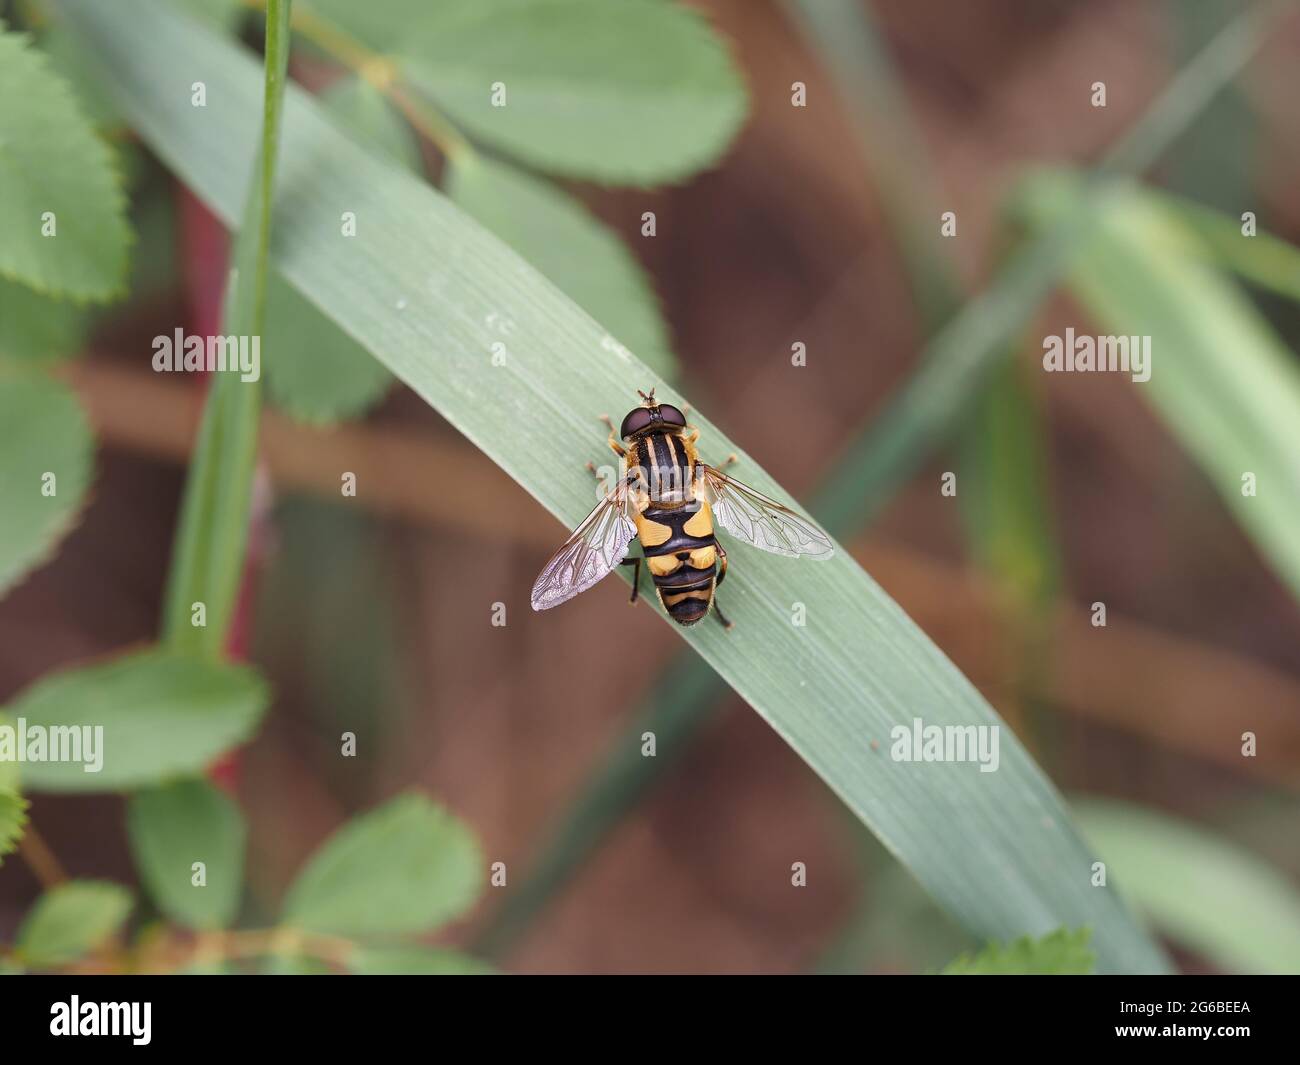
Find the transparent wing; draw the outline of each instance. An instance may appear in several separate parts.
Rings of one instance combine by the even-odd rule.
[[[532,608],[539,611],[551,608],[585,591],[604,577],[627,555],[629,545],[635,533],[635,525],[628,513],[628,486],[624,481],[609,493],[577,528],[571,537],[549,561],[535,582],[531,594]]]
[[[727,476],[717,469],[701,463],[697,465],[704,494],[711,506],[716,523],[729,533],[760,549],[786,556],[825,560],[833,555],[834,549],[829,537],[813,523],[782,504]]]

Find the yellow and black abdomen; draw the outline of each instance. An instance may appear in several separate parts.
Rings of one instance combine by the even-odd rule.
[[[717,580],[718,545],[714,533],[711,511],[706,501],[699,499],[685,505],[665,506],[654,502],[636,517],[639,538],[659,599],[672,619],[682,625],[693,625],[706,615],[712,602]]]

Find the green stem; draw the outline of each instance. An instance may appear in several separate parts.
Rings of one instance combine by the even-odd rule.
[[[163,638],[173,648],[213,659],[220,658],[237,599],[246,550],[261,403],[261,378],[245,381],[241,373],[226,370],[214,372],[186,485],[165,598]],[[259,349],[265,321],[271,215],[278,139],[289,48],[290,0],[268,0],[266,12],[265,82],[262,136],[237,241],[223,312],[223,336],[242,338]],[[204,605],[203,625],[195,624],[197,603]]]

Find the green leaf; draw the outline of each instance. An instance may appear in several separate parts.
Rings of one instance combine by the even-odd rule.
[[[1162,971],[1166,961],[1115,899],[1090,887],[1087,852],[1056,792],[1010,731],[1001,729],[999,770],[983,774],[973,765],[895,761],[889,757],[890,730],[922,714],[929,724],[999,726],[998,718],[974,688],[843,550],[828,563],[801,563],[736,546],[722,601],[737,622],[731,633],[714,624],[674,630],[761,714],[955,917],[987,940],[1086,925],[1092,928],[1103,970]],[[592,507],[593,486],[581,463],[604,447],[597,414],[621,414],[654,379],[653,374],[522,259],[435,191],[386,165],[342,135],[311,98],[291,87],[286,93],[282,215],[273,254],[284,275],[557,516],[556,544]],[[155,151],[227,221],[238,215],[242,199],[239,175],[255,128],[260,77],[247,52],[179,21],[150,0],[118,0],[110,14],[92,0],[62,0],[62,5],[113,79],[119,100]],[[691,418],[702,430],[705,460],[738,452],[738,474],[758,490],[786,501],[789,496],[697,407]],[[202,75],[209,85],[209,111],[202,131],[164,86]],[[371,236],[341,259],[335,234],[340,203],[369,218]],[[623,589],[606,586],[561,609],[579,611],[625,610]],[[503,363],[491,357],[504,323],[512,330]],[[805,604],[808,625],[791,627],[791,608]],[[527,580],[514,593],[527,615]],[[143,33],[153,47],[137,47]]]
[[[0,278],[0,362],[8,361],[37,364],[48,364],[81,352],[89,329],[89,316],[85,309],[69,302],[43,295],[23,284]]]
[[[743,120],[747,105],[745,87],[725,44],[696,11],[661,0],[483,0],[470,4],[400,5],[400,11],[346,0],[314,0],[309,4],[378,50],[397,56],[404,75],[430,95],[440,108],[474,137],[543,170],[615,184],[648,184],[682,180],[722,156]],[[505,106],[492,105],[495,85],[505,86]]]
[[[56,22],[42,29],[38,41],[40,48],[48,57],[52,69],[72,86],[77,103],[95,127],[102,130],[114,129],[125,124],[120,112],[112,104],[99,81],[89,74],[81,44],[73,34],[68,33],[60,23]]]
[[[942,975],[1088,975],[1093,973],[1096,957],[1089,945],[1090,929],[1082,928],[1075,930],[1061,929],[1039,939],[1026,936],[1006,945],[990,944],[975,954],[964,954],[948,965]]]
[[[1117,336],[1151,337],[1150,381],[1134,385],[1205,472],[1215,490],[1284,582],[1300,597],[1300,485],[1300,371],[1293,356],[1238,287],[1206,264],[1207,253],[1196,237],[1160,199],[1132,186],[1117,190],[1096,212],[1090,234],[1080,248],[1070,276],[1073,291],[1102,326]],[[1048,221],[1080,211],[1080,186],[1071,175],[1048,173],[1026,182],[1018,201],[1032,218]],[[1255,494],[1246,494],[1246,473],[1254,476]]]
[[[16,956],[28,966],[45,968],[72,962],[100,945],[117,931],[125,921],[132,907],[132,896],[126,888],[110,882],[79,880],[65,883],[43,894],[18,930],[16,942]]]
[[[242,578],[251,512],[252,487],[261,409],[261,377],[245,381],[242,373],[218,372],[210,387],[186,481],[164,599],[163,638],[172,649],[220,660],[229,630]],[[255,151],[247,166],[240,166],[239,224],[222,311],[222,334],[227,337],[256,338],[265,334],[272,205],[290,41],[290,0],[266,0],[265,55],[256,104],[248,114],[255,124],[239,142]],[[191,611],[197,602],[205,605],[208,620],[203,627],[191,625]],[[192,36],[205,33],[186,18],[177,20]]]
[[[269,701],[266,686],[251,668],[210,663],[154,650],[118,657],[107,662],[59,672],[38,680],[3,709],[13,723],[24,721],[29,737],[34,727],[85,726],[103,731],[90,733],[92,743],[81,751],[83,761],[27,761],[21,769],[24,788],[34,791],[63,792],[109,791],[147,786],[178,776],[200,772],[224,752],[249,738]],[[97,762],[101,763],[100,771],[86,771]]]
[[[1109,800],[1076,799],[1073,804],[1084,832],[1106,864],[1108,881],[1142,911],[1158,930],[1231,972],[1300,973],[1300,894],[1287,876],[1253,853],[1197,825],[1146,808]]]
[[[318,98],[328,112],[338,118],[348,133],[361,143],[384,153],[415,175],[423,173],[423,161],[419,143],[407,122],[379,91],[359,76],[349,75],[331,84]]]
[[[195,929],[226,928],[236,917],[241,893],[246,832],[245,822],[236,804],[210,783],[196,777],[136,793],[129,801],[127,821],[132,852],[143,883],[158,908],[171,919]],[[195,886],[193,864],[203,862],[205,883]]]
[[[268,391],[274,403],[291,416],[308,423],[328,423],[359,416],[382,399],[394,381],[386,367],[293,288],[278,272],[273,272],[268,285],[265,341],[268,357],[264,363]],[[418,146],[404,121],[375,89],[355,76],[336,82],[321,98],[329,112],[337,116],[360,142],[379,149],[414,173],[420,171],[421,163]],[[339,236],[342,251],[350,240],[364,240],[366,219],[358,219],[356,237]]]
[[[42,376],[11,374],[0,370],[0,421],[4,437],[0,456],[0,595],[29,571],[47,560],[60,540],[72,526],[84,502],[93,471],[93,436],[77,398],[65,385]]]
[[[467,826],[421,795],[412,792],[352,820],[327,840],[308,862],[289,891],[285,904],[285,922],[304,929],[350,936],[428,932],[461,915],[475,902],[486,872],[476,840]]]
[[[349,961],[349,968],[360,975],[495,975],[498,970],[482,960],[456,951],[418,946],[373,947],[364,946],[357,949]]]
[[[0,234],[0,277],[20,280],[45,293],[101,302],[124,292],[130,235],[125,216],[125,197],[113,171],[110,151],[95,135],[68,84],[52,70],[46,57],[20,34],[0,33]]]
[[[4,855],[11,853],[17,846],[27,822],[26,810],[28,805],[24,799],[14,791],[7,788],[0,788],[0,866]]]
[[[504,241],[587,312],[606,326],[617,340],[632,350],[661,380],[673,377],[676,369],[655,293],[645,271],[620,238],[570,196],[546,182],[531,177],[507,165],[477,156],[464,156],[450,163],[444,189],[454,202]],[[508,349],[509,335],[502,338]]]

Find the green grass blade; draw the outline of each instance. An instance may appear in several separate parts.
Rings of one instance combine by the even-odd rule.
[[[164,604],[164,637],[172,647],[212,657],[220,656],[235,605],[246,547],[261,400],[261,379],[244,381],[242,373],[215,372],[187,480]],[[267,0],[266,51],[262,96],[260,142],[256,164],[235,168],[240,175],[254,175],[243,195],[244,207],[223,314],[223,336],[261,338],[265,325],[271,216],[278,136],[289,49],[289,16],[291,0]],[[249,121],[239,133],[241,146],[255,143],[256,102],[250,101]],[[205,604],[205,625],[194,625],[192,612],[196,603]],[[205,126],[186,97],[196,129]]]
[[[890,729],[920,715],[946,725],[998,725],[995,713],[934,645],[842,550],[829,563],[802,564],[751,550],[736,560],[726,588],[736,630],[706,625],[685,635],[694,649],[776,729],[948,910],[985,939],[1008,939],[1086,925],[1093,929],[1102,970],[1162,970],[1165,960],[1113,896],[1087,884],[1089,856],[1058,795],[1013,736],[1003,730],[999,771],[981,774],[975,766],[893,761],[888,753]],[[303,92],[287,91],[274,257],[285,276],[570,527],[592,507],[592,484],[580,464],[602,446],[593,415],[633,404],[636,389],[655,383],[646,368],[545,279],[440,195],[357,146]],[[231,221],[241,207],[238,175],[249,158],[259,79],[249,54],[146,0],[119,0],[110,12],[93,0],[62,0],[70,24],[87,38],[123,109],[153,149],[219,213]],[[746,480],[781,499],[786,494],[706,418],[697,416],[710,457],[738,451]],[[195,123],[187,98],[167,89],[181,79],[207,81],[209,106],[203,123]],[[371,238],[344,246],[335,219],[342,208],[366,218]],[[806,604],[806,626],[790,624],[795,602]],[[505,359],[492,358],[497,343],[505,344]]]
[[[878,35],[871,15],[865,5],[814,0],[794,0],[791,6],[804,33],[834,77],[840,99],[857,131],[861,156],[870,173],[873,188],[881,203],[884,220],[891,227],[920,315],[930,330],[936,330],[959,309],[962,293],[960,279],[943,247],[939,224],[943,195],[932,175],[937,172],[926,153],[890,55]]]
[[[1241,219],[1181,198],[1159,197],[1196,235],[1213,262],[1231,271],[1263,290],[1300,302],[1300,247],[1258,228],[1254,236],[1245,236]]]
[[[1052,601],[1060,586],[1060,565],[1045,456],[1050,452],[1038,400],[1028,376],[1032,365],[1014,358],[1000,366],[984,388],[963,431],[957,498],[961,508],[966,535],[973,557],[1014,599],[1012,610],[1028,609],[1034,615]]]
[[[1072,243],[1082,235],[1086,219],[1073,229],[1059,228],[1030,243],[964,311],[929,343],[919,373],[843,454],[812,508],[831,532],[843,536],[862,527],[879,511],[960,416],[981,378],[1068,270]],[[598,770],[557,822],[556,834],[545,848],[536,874],[505,902],[480,942],[498,956],[670,763],[686,747],[724,691],[696,661],[684,655],[667,670],[672,682],[656,687],[632,727],[615,742],[608,769]],[[1104,161],[1107,173],[1144,168],[1170,145],[1253,53],[1278,5],[1241,16],[1200,52]],[[869,23],[862,23],[847,9],[828,14],[822,5],[798,0],[814,40],[829,50],[828,61],[837,75],[848,67],[841,42],[854,41],[872,57],[875,74],[863,82],[847,84],[868,96],[857,119],[865,129],[886,128],[905,154],[919,158],[894,114],[897,95],[888,88]],[[648,728],[661,736],[668,732],[679,742],[662,746],[654,760],[639,759],[640,733]],[[909,244],[906,224],[899,236],[914,277],[925,269],[926,243]],[[917,287],[918,302],[930,320],[942,315],[944,291]],[[889,164],[875,163],[875,177],[891,195],[900,177]],[[1176,101],[1184,95],[1196,105],[1189,108]]]
[[[963,309],[928,345],[917,370],[856,443],[846,451],[826,489],[833,503],[820,516],[860,526],[870,519],[948,435],[986,372],[995,364],[1005,342],[1024,326],[1043,300],[1062,280],[1089,225],[1088,212],[1081,210],[1017,252],[987,290]],[[1246,12],[1223,30],[1179,73],[1144,116],[1102,159],[1089,195],[1101,199],[1110,187],[1109,178],[1142,173],[1170,146],[1254,53],[1283,5],[1274,2]]]
[[[1231,972],[1300,973],[1300,893],[1284,874],[1259,857],[1200,826],[1148,809],[1108,799],[1077,799],[1072,802],[1084,831],[1107,864],[1107,876],[1159,930]]]

